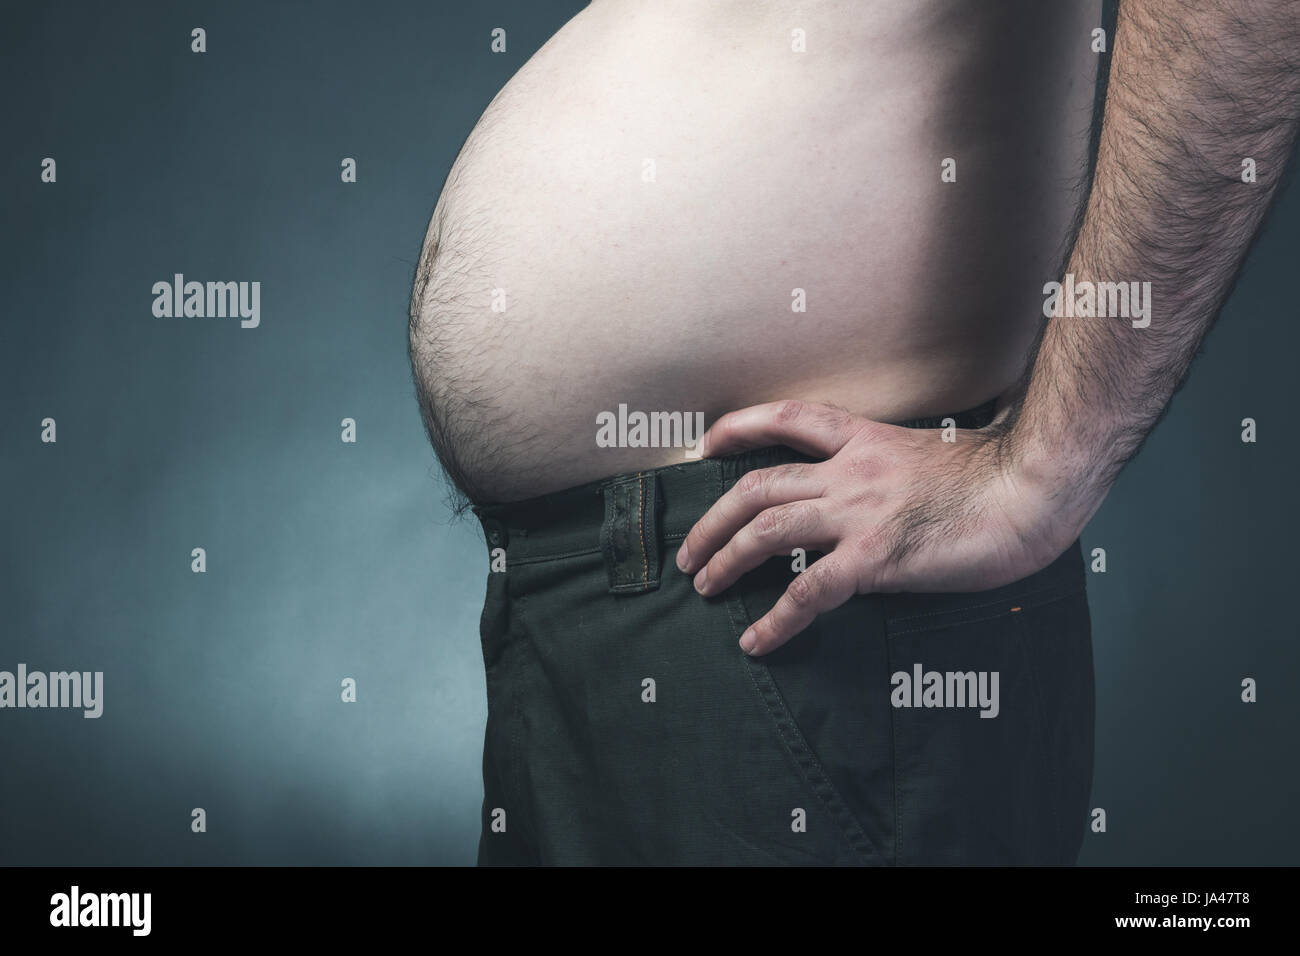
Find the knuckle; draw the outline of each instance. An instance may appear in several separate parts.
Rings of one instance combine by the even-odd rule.
[[[804,609],[813,605],[821,592],[822,586],[819,578],[810,571],[801,574],[792,581],[787,590],[786,596],[791,605],[797,609]]]
[[[847,476],[856,480],[869,481],[880,477],[886,469],[886,464],[879,456],[867,454],[855,454],[846,460],[843,467]]]
[[[727,577],[733,564],[733,558],[732,549],[728,547],[721,550],[706,563],[708,579],[714,583]]]
[[[786,527],[788,531],[798,533],[811,531],[818,528],[820,513],[817,505],[810,501],[799,501],[786,505],[785,514]]]
[[[707,557],[705,553],[713,544],[717,536],[716,531],[723,519],[720,515],[709,514],[700,520],[687,535],[684,542],[691,554],[697,557],[697,559]]]
[[[884,557],[886,553],[884,545],[879,537],[873,537],[858,541],[849,553],[853,574],[853,580],[856,591],[862,593],[874,593],[880,591],[884,583]]]
[[[765,470],[760,469],[748,472],[741,476],[735,487],[738,493],[742,499],[753,499],[762,498],[766,488],[769,484],[769,476]]]
[[[816,474],[814,465],[803,463],[792,463],[782,467],[783,476],[794,482],[804,482],[811,478]]]
[[[868,511],[880,508],[886,502],[886,495],[876,488],[868,486],[855,488],[847,492],[847,501],[850,507],[857,511]]]
[[[854,534],[852,541],[852,555],[855,562],[862,563],[870,560],[889,551],[887,536],[879,525],[872,525]]]
[[[754,522],[754,530],[757,537],[762,540],[779,539],[807,523],[807,506],[802,503],[792,503],[768,509],[760,513]]]
[[[683,543],[691,552],[697,553],[709,536],[709,530],[713,523],[707,513],[688,533]]]
[[[761,513],[755,520],[753,524],[753,530],[756,537],[761,540],[766,540],[779,535],[785,526],[784,509],[770,509]]]
[[[844,408],[832,405],[827,405],[821,407],[820,416],[824,423],[837,430],[842,430],[846,428],[854,421],[854,417]]]
[[[807,407],[806,403],[800,400],[792,399],[781,401],[776,411],[776,421],[782,424],[792,424],[802,419],[805,414]]]

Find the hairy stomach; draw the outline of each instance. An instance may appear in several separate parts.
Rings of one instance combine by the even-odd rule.
[[[684,450],[610,439],[602,425],[637,411],[710,421],[732,409],[786,397],[830,402],[885,422],[962,410],[1001,393],[1020,375],[1041,313],[1043,284],[1055,277],[1078,198],[1095,77],[1087,39],[1096,4],[855,3],[770,4],[758,15],[723,2],[700,7],[598,0],[556,34],[504,88],[481,118],[452,169],[431,224],[413,299],[412,358],[431,437],[454,482],[476,502],[517,500],[613,474],[681,460]]]

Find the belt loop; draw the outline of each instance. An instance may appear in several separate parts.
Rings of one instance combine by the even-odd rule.
[[[641,593],[655,590],[659,587],[661,544],[659,526],[660,499],[657,474],[641,473],[614,481],[603,487],[604,509],[601,543],[609,581],[609,592],[618,594]]]
[[[485,539],[489,549],[504,548],[508,543],[508,532],[504,523],[492,516],[486,514],[477,507],[472,507],[472,511],[479,520],[484,532]]]

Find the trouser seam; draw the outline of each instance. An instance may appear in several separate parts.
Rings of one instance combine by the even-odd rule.
[[[894,838],[892,850],[892,861],[894,866],[899,866],[902,859],[902,815],[900,811],[900,797],[898,767],[898,745],[895,707],[887,707],[890,726],[890,769],[893,803],[891,808],[894,822]],[[881,642],[885,656],[886,670],[892,672],[892,660],[887,621],[881,616]]]
[[[638,472],[638,529],[643,568],[642,583],[649,583],[648,562],[646,556],[645,533],[644,526],[645,522],[644,479]]]
[[[873,862],[880,858],[856,818],[838,793],[793,720],[771,674],[763,664],[746,657],[750,678],[765,705],[776,726],[778,736],[809,788],[829,815],[852,851],[865,862]]]
[[[839,832],[841,838],[863,862],[875,862],[882,859],[855,816],[835,787],[799,728],[770,671],[765,664],[741,652],[752,684],[775,726],[777,736],[803,781],[828,814]],[[742,633],[750,617],[741,597],[726,597],[724,602],[734,634]],[[739,622],[733,602],[741,610]]]

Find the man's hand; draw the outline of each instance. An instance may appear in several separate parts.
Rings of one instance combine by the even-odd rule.
[[[1050,490],[1035,481],[1019,481],[1001,431],[956,430],[956,442],[943,442],[941,430],[915,430],[873,422],[834,407],[789,401],[751,407],[727,414],[714,423],[705,436],[705,454],[711,457],[768,445],[785,445],[826,460],[813,464],[793,464],[748,472],[705,514],[688,535],[677,557],[680,570],[696,574],[695,587],[704,596],[716,595],[769,558],[800,548],[825,554],[797,576],[773,609],[742,636],[741,646],[749,654],[764,654],[782,645],[823,613],[841,605],[856,593],[911,591],[980,591],[1012,583],[1048,565],[1081,530],[1054,510]]]

